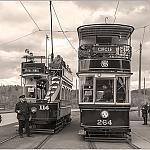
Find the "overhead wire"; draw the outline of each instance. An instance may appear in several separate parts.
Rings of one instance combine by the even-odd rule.
[[[53,32],[67,32],[65,33],[70,32],[75,32],[77,31],[71,30],[62,30],[64,31],[58,30],[53,30]],[[44,29],[46,30],[41,29],[40,31],[51,31],[48,29]]]
[[[114,24],[116,20],[116,16],[119,4],[119,2],[118,0],[117,4],[114,16],[114,20],[113,23]]]
[[[135,30],[148,27],[149,25],[150,27],[150,24],[140,27],[135,28]]]
[[[32,32],[22,36],[10,41],[6,42],[0,44],[0,46],[7,45],[21,39],[31,35],[37,32],[38,32],[40,31],[35,31],[33,32]]]
[[[39,27],[33,18],[28,11],[24,5],[21,1],[22,0],[19,0],[21,4],[28,14],[29,16],[37,27],[38,29],[38,31],[35,31],[25,35],[17,38],[13,40],[6,42],[5,42],[1,44],[0,43],[0,47],[1,45],[5,45],[6,43],[6,45],[10,43],[12,43],[23,38],[33,34],[39,31],[42,32],[51,31],[49,30],[43,30],[39,28]],[[59,20],[55,9],[53,5],[52,6],[54,11],[58,22],[61,30],[53,31],[54,32],[62,32],[69,43],[73,49],[77,52],[77,51],[70,41],[67,37],[65,33],[70,32],[77,32],[72,30],[73,31],[66,30],[65,32],[62,28]],[[138,29],[144,28],[143,38],[142,39],[142,43],[143,43],[145,32],[145,28],[149,26],[150,26],[150,24],[146,25],[141,27],[135,28],[135,30]],[[114,17],[114,22],[115,24],[116,16],[119,4],[119,0],[116,7],[116,10],[114,15],[115,19]]]
[[[143,35],[141,43],[142,45],[144,40],[145,35],[146,25],[144,28]]]
[[[34,23],[40,32],[40,29],[38,25],[33,18],[24,5],[21,1],[22,0],[19,0],[21,4],[31,19]]]
[[[58,16],[54,7],[52,3],[52,7],[53,9],[57,20],[60,28],[64,36],[67,40],[72,48],[77,52],[77,51],[68,38],[63,30],[63,29],[60,23]]]

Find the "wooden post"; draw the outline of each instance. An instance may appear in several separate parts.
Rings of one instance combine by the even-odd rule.
[[[140,46],[139,57],[139,82],[138,95],[138,115],[140,118],[140,114],[141,100],[141,61],[142,49],[142,45],[140,42]]]

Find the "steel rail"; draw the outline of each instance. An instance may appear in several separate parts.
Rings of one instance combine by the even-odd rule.
[[[32,149],[41,149],[46,142],[53,136],[51,135],[49,135],[37,145]]]
[[[0,140],[0,145],[5,143],[19,136],[18,134],[13,136],[12,136],[5,139],[1,141]]]
[[[95,142],[89,141],[88,144],[88,148],[91,149],[97,149],[96,144],[95,146]]]
[[[127,142],[132,149],[142,149],[140,148],[134,144],[130,141],[127,141]]]

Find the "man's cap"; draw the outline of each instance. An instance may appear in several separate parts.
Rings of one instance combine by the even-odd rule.
[[[25,95],[21,95],[21,96],[18,97],[20,98],[25,98]]]

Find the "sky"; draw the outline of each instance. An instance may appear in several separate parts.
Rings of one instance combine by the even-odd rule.
[[[131,89],[138,89],[139,52],[139,46],[141,41],[143,43],[142,50],[142,89],[143,87],[143,81],[145,76],[146,84],[146,88],[150,88],[150,54],[149,50],[150,44],[150,1],[138,0],[134,0],[130,1],[126,0],[120,0],[119,2],[115,0],[111,0],[103,1],[105,0],[93,1],[85,1],[53,1],[52,3],[62,28],[65,32],[66,35],[71,44],[71,46],[69,43],[62,33],[63,32],[57,32],[61,30],[58,23],[58,22],[53,9],[53,23],[54,55],[57,56],[58,54],[62,56],[65,62],[69,65],[72,70],[74,78],[74,87],[75,89],[76,74],[78,67],[77,57],[78,45],[78,41],[77,28],[82,25],[89,24],[101,24],[105,23],[105,18],[108,16],[107,23],[113,23],[115,19],[116,24],[125,24],[133,26],[135,30],[132,35],[132,62],[131,66],[133,74],[131,80]],[[36,55],[45,55],[46,43],[45,37],[46,34],[50,35],[50,22],[49,1],[0,1],[0,69],[0,85],[21,85],[21,80],[20,76],[21,70],[21,58],[25,53],[25,49],[28,49]],[[48,54],[51,54],[51,45],[49,39],[48,44]],[[28,13],[32,16],[33,20],[29,17]],[[25,11],[24,6],[28,12]]]

